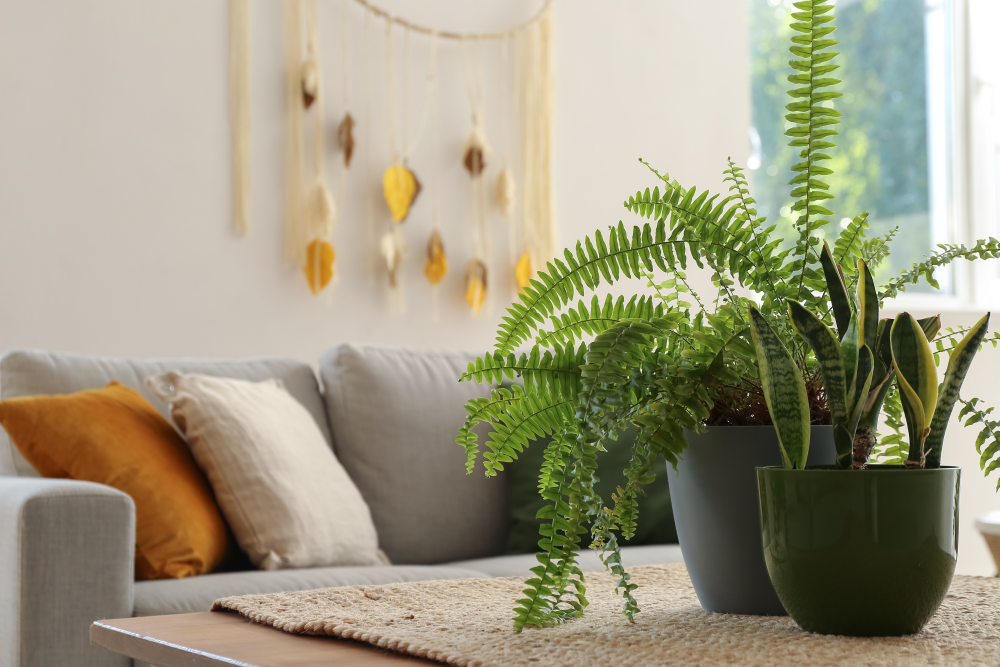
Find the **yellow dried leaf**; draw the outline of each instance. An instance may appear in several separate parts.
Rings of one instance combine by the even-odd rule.
[[[519,290],[522,290],[530,284],[530,279],[532,276],[530,257],[528,253],[524,253],[516,264],[515,271],[515,277]]]
[[[421,189],[421,185],[412,171],[401,165],[392,165],[385,171],[383,178],[383,184],[384,196],[392,215],[393,221],[398,223],[404,221],[408,215],[410,209]]]
[[[334,274],[335,250],[329,242],[316,239],[307,246],[306,263],[303,270],[311,291],[315,295],[320,293],[330,282]]]
[[[486,276],[486,267],[481,261],[473,259],[469,264],[466,271],[466,293],[465,297],[474,314],[478,315],[481,311],[486,298],[487,281]]]
[[[428,259],[424,269],[424,273],[431,285],[436,285],[441,282],[448,270],[448,264],[442,240],[438,231],[434,230],[432,233],[427,245],[427,251]]]

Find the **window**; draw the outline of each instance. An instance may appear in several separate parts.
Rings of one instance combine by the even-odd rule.
[[[843,114],[828,166],[836,172],[828,181],[836,198],[824,204],[834,212],[830,224],[817,232],[832,241],[853,216],[869,210],[870,236],[892,234],[892,256],[876,270],[876,282],[883,282],[929,253],[939,243],[963,241],[965,234],[956,228],[954,117],[953,4],[948,0],[838,0],[835,7],[840,69],[830,75],[843,81],[837,89],[844,96],[828,103]],[[795,237],[789,187],[790,167],[798,156],[784,135],[790,55],[787,50],[794,0],[748,0],[750,27],[752,94],[751,156],[748,162],[759,214],[778,226],[790,245]],[[936,290],[923,282],[907,291],[953,295],[959,283],[950,269],[935,273],[942,289]]]
[[[977,235],[1000,237],[1000,43],[995,36],[1000,26],[1000,3],[995,0],[971,0],[969,7],[970,150],[972,213]],[[994,266],[977,271],[977,287],[980,292],[996,292],[1000,287],[1000,261]]]

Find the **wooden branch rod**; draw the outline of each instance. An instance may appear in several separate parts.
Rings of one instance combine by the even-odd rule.
[[[466,33],[460,33],[445,31],[437,31],[431,28],[415,24],[393,15],[381,8],[373,4],[368,0],[355,0],[367,10],[406,29],[430,35],[436,34],[438,37],[459,40],[477,40],[500,39],[506,38],[521,28],[538,20],[549,8],[553,0],[546,0],[541,9],[529,20],[502,32]]]

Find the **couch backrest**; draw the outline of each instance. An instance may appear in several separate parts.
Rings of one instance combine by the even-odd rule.
[[[507,537],[506,486],[503,477],[486,479],[481,465],[470,475],[466,475],[464,453],[454,439],[466,416],[465,401],[489,394],[490,386],[457,381],[475,355],[458,352],[420,351],[348,344],[337,347],[324,354],[319,365],[336,453],[369,505],[382,548],[394,563],[429,564],[503,554]],[[479,430],[480,442],[484,442],[484,430]]]
[[[297,361],[282,359],[260,359],[224,361],[191,359],[152,359],[146,360],[120,359],[30,350],[11,350],[0,357],[0,399],[39,394],[63,394],[105,386],[114,380],[139,392],[169,420],[169,408],[151,393],[143,382],[147,376],[169,371],[175,371],[255,381],[278,378],[287,389],[313,416],[328,443],[331,439],[324,405],[315,374],[310,366]],[[27,476],[38,476],[0,429],[0,474]]]

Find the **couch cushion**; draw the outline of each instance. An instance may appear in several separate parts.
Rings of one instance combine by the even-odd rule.
[[[214,360],[184,359],[150,359],[146,360],[120,359],[30,350],[11,350],[0,357],[0,399],[39,394],[63,394],[103,387],[114,380],[137,391],[154,405],[165,418],[170,419],[168,407],[156,398],[143,382],[147,376],[172,371],[201,374],[254,381],[276,378],[281,380],[286,388],[312,415],[329,444],[330,436],[325,410],[315,375],[311,367],[303,363],[286,359]],[[0,474],[30,476],[38,476],[34,470],[12,446],[5,433],[0,433]]]
[[[470,398],[488,395],[489,386],[457,381],[474,356],[470,354],[350,345],[342,345],[327,352],[319,364],[336,453],[369,505],[382,548],[394,563],[426,564],[497,555],[504,553],[507,528],[504,478],[486,479],[480,467],[472,476],[465,473],[465,455],[454,439],[466,416],[464,405]]]
[[[267,571],[251,571],[206,575],[177,580],[164,580],[135,583],[135,616],[145,616],[209,611],[215,599],[228,596],[272,593],[354,585],[379,585],[391,583],[446,579],[488,578],[487,574],[470,569],[444,566],[387,566],[383,567],[341,567]]]
[[[493,577],[519,576],[526,577],[531,574],[530,569],[539,563],[534,554],[520,554],[481,559],[474,559],[448,563],[445,567],[454,567],[484,572]],[[648,565],[672,563],[683,563],[683,558],[679,545],[668,545],[625,546],[621,548],[623,565],[627,568]],[[605,567],[601,562],[596,551],[585,549],[577,552],[579,568],[584,572],[604,571]]]

